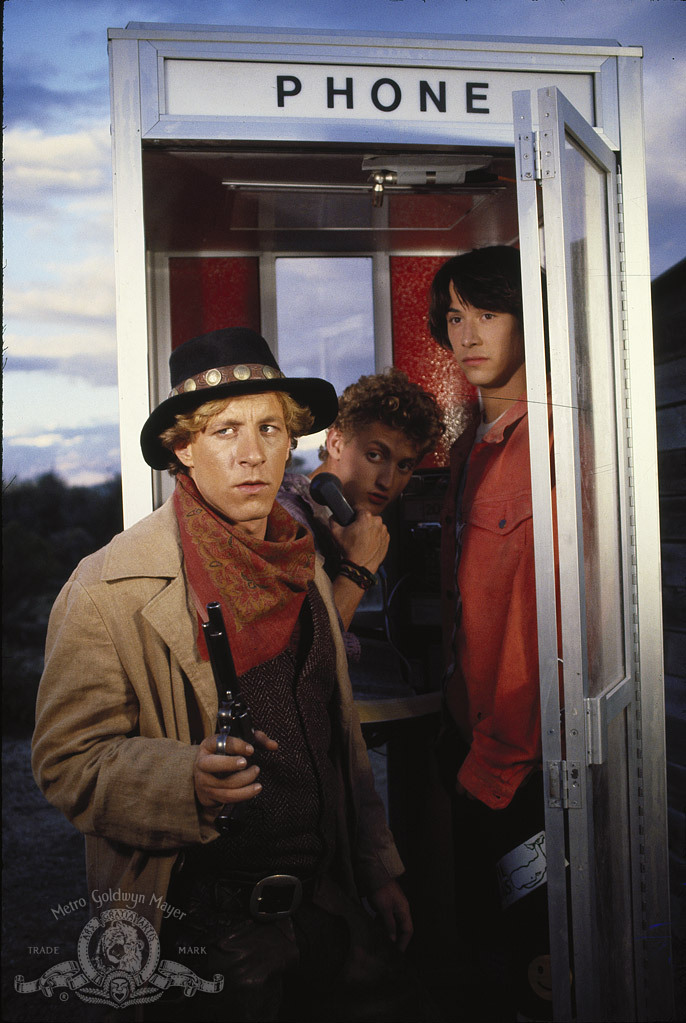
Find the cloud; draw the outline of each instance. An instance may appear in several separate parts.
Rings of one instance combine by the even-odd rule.
[[[55,274],[54,282],[42,283],[30,282],[22,286],[10,286],[6,288],[4,299],[4,319],[57,324],[114,324],[114,290],[113,267],[109,261],[95,257],[75,264],[48,264],[44,269]]]
[[[314,334],[324,342],[330,342],[345,336],[350,335],[346,340],[346,346],[350,343],[354,344],[359,340],[359,345],[363,350],[367,348],[371,337],[373,342],[373,324],[370,318],[373,310],[370,308],[344,317],[334,323],[326,324],[314,329]]]
[[[679,202],[686,193],[686,165],[683,158],[683,118],[686,105],[686,69],[683,61],[675,61],[664,66],[662,76],[646,76],[644,91],[647,172],[649,189],[659,192],[664,198]]]
[[[81,200],[86,196],[109,194],[111,186],[111,145],[107,124],[100,125],[77,132],[55,135],[36,128],[14,128],[7,131],[4,137],[4,200],[5,210],[35,217],[51,205],[54,200],[68,198]]]
[[[116,347],[113,325],[105,324],[99,327],[78,325],[68,325],[70,329],[61,329],[61,324],[43,329],[35,329],[30,323],[26,329],[15,330],[7,329],[4,336],[4,349],[9,358],[19,357],[35,359],[74,358],[84,354],[109,357],[114,353]]]
[[[67,468],[66,472],[58,467],[59,474],[64,476],[69,486],[80,487],[86,487],[97,486],[111,480],[115,474],[113,471],[89,470],[77,468],[73,469]]]
[[[94,257],[74,264],[47,264],[41,271],[54,274],[53,279],[45,282],[30,281],[19,286],[8,282],[4,296],[6,372],[47,371],[85,379],[99,386],[116,384],[116,348],[113,267],[109,258]]]
[[[71,447],[83,444],[87,439],[81,431],[75,435],[68,436],[61,432],[50,432],[45,434],[23,435],[9,437],[6,442],[9,447],[13,447],[20,446],[38,448],[47,448],[57,446]],[[98,432],[101,432],[102,427],[98,427]]]
[[[7,440],[7,445],[11,447],[14,446],[24,446],[40,448],[50,447],[64,442],[64,437],[59,433],[50,433],[31,436],[22,436],[12,437]]]
[[[36,357],[17,355],[8,357],[5,369],[5,373],[18,372],[26,373],[39,372],[55,374],[86,380],[93,386],[104,386],[108,387],[117,385],[117,365],[114,353],[109,357],[83,353],[79,355],[63,357],[54,357],[40,356]]]
[[[683,62],[675,60],[663,65],[663,74],[659,77],[646,75],[644,91],[646,146],[646,168],[650,234],[651,275],[659,275],[682,259],[686,253],[683,232],[678,230],[678,225],[683,223],[686,191],[686,165],[683,159],[683,111],[686,106],[686,79]]]
[[[61,429],[50,432],[25,433],[20,436],[3,439],[3,480],[31,479],[48,472],[58,473],[69,485],[92,485],[104,482],[120,472],[119,435],[117,424],[102,424],[91,428]]]
[[[48,75],[57,70],[41,66],[38,71],[35,65],[26,65],[16,62],[10,62],[5,65],[4,90],[4,122],[10,129],[21,124],[44,127],[53,121],[55,115],[62,118],[67,111],[72,118],[82,115],[91,119],[94,113],[106,115],[108,98],[106,86],[102,81],[76,89],[67,89],[51,86],[46,80]]]
[[[6,324],[4,343],[6,373],[39,372],[57,373],[86,380],[98,387],[116,385],[116,339],[114,315],[114,289],[111,268],[96,259],[74,266],[66,266],[56,281],[45,285],[30,284],[22,288],[6,287],[4,307]]]

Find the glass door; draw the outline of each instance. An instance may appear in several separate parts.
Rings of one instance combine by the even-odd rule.
[[[639,1019],[642,982],[640,899],[641,825],[639,691],[634,662],[630,469],[627,434],[623,347],[616,155],[555,87],[538,91],[537,130],[533,130],[530,93],[514,93],[515,141],[517,150],[520,229],[523,268],[536,557],[549,897],[555,1019],[628,1020]],[[539,266],[545,262],[549,353],[544,342]]]

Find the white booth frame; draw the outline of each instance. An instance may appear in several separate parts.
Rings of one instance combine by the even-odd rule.
[[[634,943],[642,943],[634,958],[632,1019],[666,1019],[671,1013],[669,958],[663,683],[657,457],[641,67],[641,49],[604,41],[598,42],[405,36],[379,37],[337,32],[327,34],[137,24],[109,31],[115,210],[116,303],[120,394],[122,478],[125,522],[128,526],[153,509],[152,475],[140,456],[139,431],[158,395],[166,369],[150,349],[155,311],[150,307],[148,274],[155,274],[154,260],[146,256],[144,232],[142,146],[147,141],[197,140],[361,143],[423,146],[514,146],[519,125],[512,119],[493,122],[306,117],[179,116],[166,112],[165,61],[172,60],[273,63],[361,68],[432,69],[508,73],[512,92],[537,88],[540,76],[589,79],[592,94],[591,129],[609,152],[621,151],[621,187],[617,209],[623,233],[613,243],[612,258],[623,284],[615,308],[623,339],[623,407],[618,426],[624,455],[621,517],[631,613],[628,658],[636,678],[630,711],[642,760],[640,775],[632,763]],[[587,950],[581,949],[584,927],[593,930],[590,914],[573,942],[580,957],[574,964],[557,957],[556,1019],[599,1019],[600,985],[596,980],[573,1002],[564,990],[570,966],[580,971],[576,984],[596,971],[591,933]],[[553,544],[546,416],[531,413],[533,495],[541,510],[535,522],[537,559],[551,559]],[[541,362],[539,258],[525,255],[524,273],[530,397],[545,394],[545,366]],[[556,641],[549,616],[539,631],[542,675],[557,672]],[[538,605],[554,606],[555,592],[549,575],[539,575]],[[564,760],[560,731],[544,743],[544,761]],[[529,226],[529,238],[520,237],[523,254],[539,251],[537,231]],[[534,182],[520,190],[520,211],[536,202]],[[564,844],[562,816],[551,813],[546,823]],[[549,686],[543,716],[560,716]],[[550,923],[560,934],[567,922],[565,912]],[[538,112],[534,108],[528,130],[539,131]],[[584,731],[584,758],[590,742]]]

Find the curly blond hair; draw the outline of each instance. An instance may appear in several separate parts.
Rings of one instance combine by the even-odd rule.
[[[435,448],[445,431],[445,425],[443,413],[434,396],[409,379],[404,372],[396,368],[390,368],[380,374],[361,376],[357,382],[346,387],[339,399],[339,413],[331,428],[337,428],[347,439],[364,426],[378,422],[403,433],[417,445],[421,457]],[[320,459],[325,460],[327,456],[326,447],[321,447],[319,451]]]
[[[170,458],[167,469],[172,476],[186,469],[174,453],[174,448],[184,446],[192,441],[193,437],[206,429],[210,420],[222,412],[233,397],[221,399],[214,399],[203,404],[189,413],[175,415],[175,423],[160,434],[160,442],[170,451]],[[290,439],[291,451],[297,446],[297,438],[308,431],[315,420],[308,408],[297,403],[289,394],[279,391],[269,392],[274,393],[282,406],[285,425]]]

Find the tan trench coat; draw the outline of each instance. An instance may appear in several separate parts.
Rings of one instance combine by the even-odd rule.
[[[191,743],[185,688],[190,687],[199,708],[203,735],[213,734],[218,700],[210,666],[199,657],[196,642],[197,617],[186,587],[179,534],[171,501],[114,539],[107,547],[82,561],[66,584],[53,607],[48,630],[45,668],[38,695],[33,751],[33,772],[43,793],[86,837],[87,880],[92,901],[96,909],[125,904],[160,926],[173,865],[185,847],[218,837],[197,806],[192,778],[196,749]],[[337,876],[349,893],[375,890],[403,870],[375,788],[353,701],[339,626],[328,579],[318,558],[315,581],[327,606],[336,645],[340,747],[337,852]]]

